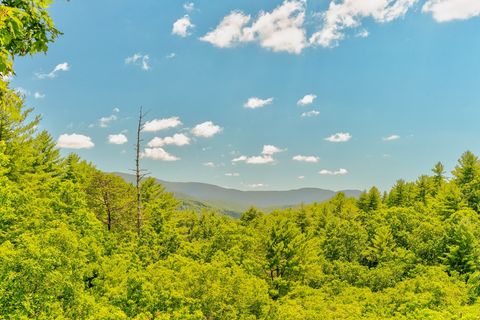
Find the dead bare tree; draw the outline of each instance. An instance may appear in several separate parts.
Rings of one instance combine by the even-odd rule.
[[[142,139],[141,138],[141,133],[143,129],[144,125],[144,120],[145,114],[142,107],[140,107],[138,122],[137,131],[136,144],[135,149],[136,153],[135,162],[136,166],[135,167],[136,185],[137,199],[137,232],[139,237],[141,235],[142,221],[142,214],[141,191],[141,182],[146,173],[140,168],[141,148]]]

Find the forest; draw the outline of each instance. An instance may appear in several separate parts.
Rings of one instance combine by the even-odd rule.
[[[135,187],[118,176],[101,171],[75,154],[62,157],[52,136],[47,131],[38,131],[40,118],[9,85],[8,75],[13,73],[13,57],[48,51],[48,45],[60,35],[48,14],[48,1],[40,0],[0,1],[0,71],[2,78],[0,85],[0,319],[303,319],[480,319],[480,159],[469,151],[462,154],[450,177],[441,162],[435,164],[431,172],[411,182],[398,180],[390,191],[382,193],[374,186],[357,198],[347,198],[342,192],[329,201],[264,213],[252,207],[237,219],[206,210],[199,212],[179,209],[182,204],[152,178],[143,179],[140,190],[142,223],[137,225],[137,193]]]

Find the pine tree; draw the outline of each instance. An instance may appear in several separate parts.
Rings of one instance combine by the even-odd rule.
[[[455,183],[459,186],[469,207],[478,212],[480,212],[480,162],[478,158],[472,152],[468,151],[461,156],[458,162],[458,164],[453,171],[454,179]]]

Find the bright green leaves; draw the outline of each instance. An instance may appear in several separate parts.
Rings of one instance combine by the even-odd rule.
[[[287,220],[275,221],[271,227],[265,245],[266,253],[266,257],[265,271],[274,288],[270,295],[274,298],[280,297],[286,294],[290,288],[292,281],[301,279],[304,271],[307,249],[307,242],[305,236],[294,224]]]
[[[14,57],[18,55],[23,56],[29,54],[34,54],[40,52],[47,52],[49,44],[53,42],[60,35],[60,31],[56,29],[52,20],[47,10],[52,1],[42,0],[2,0],[0,6],[0,75],[6,76],[14,72],[12,66]]]
[[[455,181],[460,188],[466,201],[467,205],[475,211],[480,212],[480,161],[471,151],[466,151],[459,160],[458,164],[455,169],[452,173],[455,177]]]

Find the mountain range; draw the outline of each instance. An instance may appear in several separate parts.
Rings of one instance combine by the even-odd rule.
[[[213,208],[221,211],[226,214],[237,217],[243,212],[252,206],[265,211],[269,211],[279,208],[293,207],[302,204],[327,201],[340,192],[344,193],[349,197],[358,197],[362,191],[356,190],[347,190],[335,191],[318,188],[304,188],[292,190],[280,191],[243,191],[235,189],[226,188],[210,184],[195,182],[170,182],[157,179],[157,181],[165,187],[166,191],[171,192],[182,201],[185,208]],[[134,183],[136,177],[131,174],[115,172],[124,179],[128,182]]]

